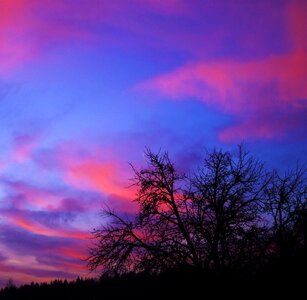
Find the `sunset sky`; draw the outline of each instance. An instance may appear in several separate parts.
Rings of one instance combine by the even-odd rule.
[[[132,174],[129,162],[139,167],[145,164],[144,147],[167,150],[182,171],[200,163],[206,148],[218,147],[232,149],[241,142],[269,167],[283,171],[299,162],[304,162],[307,149],[307,1],[259,0],[34,0],[0,0],[0,240],[0,287],[11,277],[17,284],[34,281],[48,281],[55,278],[73,278],[90,275],[82,258],[86,257],[88,248],[92,241],[88,233],[101,222],[99,211],[104,204],[129,214],[133,212],[134,189],[127,189]]]

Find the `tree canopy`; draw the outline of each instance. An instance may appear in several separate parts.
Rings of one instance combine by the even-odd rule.
[[[103,215],[106,219],[102,227],[92,230],[96,243],[90,250],[88,265],[91,270],[101,268],[104,274],[122,274],[132,272],[159,272],[173,268],[190,267],[201,270],[212,270],[219,272],[230,269],[239,269],[253,267],[264,263],[273,256],[277,259],[289,256],[306,247],[306,168],[297,168],[288,172],[282,177],[276,170],[270,171],[241,146],[234,152],[215,150],[207,153],[200,167],[190,174],[180,174],[166,151],[155,153],[147,148],[146,153],[147,165],[139,170],[133,168],[134,173],[133,182],[138,191],[135,199],[138,209],[134,217],[128,217],[116,212],[111,208],[103,209]]]

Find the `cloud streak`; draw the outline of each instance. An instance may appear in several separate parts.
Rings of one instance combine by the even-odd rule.
[[[81,48],[85,48],[100,44],[111,44],[115,45],[123,42],[118,39],[114,38],[114,32],[126,33],[132,32],[137,35],[142,32],[139,25],[140,16],[145,13],[148,17],[152,13],[165,16],[184,13],[185,2],[180,0],[160,1],[144,0],[146,1],[133,0],[128,2],[117,0],[111,2],[104,0],[95,0],[90,2],[82,0],[76,5],[75,1],[70,0],[66,1],[57,0],[53,1],[23,0],[5,0],[0,2],[1,19],[0,22],[0,76],[10,78],[14,75],[14,71],[22,67],[31,61],[40,60],[43,56],[53,59],[49,56],[45,56],[49,51],[58,47],[73,43]],[[129,44],[128,40],[124,43]]]
[[[14,277],[14,281],[18,284],[27,281],[36,280],[37,282],[48,281],[57,278],[63,278],[72,279],[81,274],[87,275],[84,263],[80,260],[86,257],[86,245],[78,240],[45,236],[38,235],[14,226],[6,225],[0,229],[0,251],[5,253],[1,260],[0,277],[6,279],[7,273]],[[70,252],[67,249],[75,249]]]

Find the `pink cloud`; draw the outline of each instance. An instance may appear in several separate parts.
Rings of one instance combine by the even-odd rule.
[[[159,76],[151,80],[140,85],[139,88],[157,91],[162,94],[175,99],[181,99],[185,97],[197,97],[207,104],[217,107],[227,112],[240,112],[248,107],[256,107],[268,103],[261,103],[261,99],[257,99],[257,102],[250,102],[246,101],[247,93],[247,89],[260,86],[271,85],[276,86],[277,97],[284,102],[296,102],[307,97],[307,88],[304,80],[307,75],[307,69],[304,67],[307,63],[307,54],[298,52],[289,55],[277,56],[271,58],[258,61],[248,62],[235,62],[227,60],[216,62],[199,63],[182,67],[168,74]]]
[[[112,161],[113,162],[102,163],[98,160],[91,159],[78,162],[66,168],[64,178],[68,184],[76,188],[81,189],[96,191],[106,196],[107,196],[105,203],[110,204],[116,209],[127,212],[135,212],[135,207],[132,202],[135,197],[135,188],[129,187],[129,182],[127,181],[128,175],[116,162]]]
[[[289,34],[291,37],[293,45],[293,48],[296,50],[306,51],[307,49],[306,25],[307,23],[307,6],[305,1],[295,1],[290,5],[288,7],[288,12],[289,20],[291,25],[289,28]]]
[[[11,0],[0,1],[1,20],[0,18],[0,75],[7,75],[8,72],[22,61],[26,60],[34,55],[33,49],[29,44],[22,41],[23,32],[28,32],[29,27],[33,26],[27,6],[25,1]]]
[[[139,12],[154,13],[167,15],[180,13],[184,13],[184,1],[180,0],[161,1],[143,0],[145,1],[133,0],[128,2],[119,0],[113,1],[101,0],[103,1],[78,1],[77,5],[74,1],[70,0],[66,1],[57,0],[51,1],[27,0],[5,0],[0,2],[1,19],[0,20],[0,76],[6,77],[14,75],[14,70],[33,60],[37,59],[54,47],[61,44],[61,48],[66,43],[76,42],[79,46],[83,44],[87,47],[90,45],[96,45],[97,41],[108,43],[112,41],[118,43],[113,36],[106,33],[105,27],[111,27],[126,31],[133,31],[140,32],[139,16]]]
[[[22,228],[23,229],[36,234],[52,237],[58,237],[78,239],[84,240],[90,237],[89,233],[79,230],[73,230],[61,228],[55,229],[45,225],[35,220],[23,213],[19,211],[14,211],[10,212],[3,212],[2,215],[6,217],[11,223]]]
[[[124,183],[120,181],[120,170],[115,163],[102,163],[90,160],[75,164],[69,168],[67,174],[66,178],[67,182],[76,187],[81,187],[88,188],[96,190],[105,194],[113,194],[118,195],[124,197],[131,197],[131,191],[124,187]]]
[[[85,194],[81,195],[78,191],[65,188],[58,188],[54,187],[49,189],[32,185],[25,182],[18,182],[4,181],[8,194],[6,197],[6,206],[1,208],[1,215],[5,218],[5,222],[23,229],[29,232],[49,237],[54,237],[69,238],[83,240],[89,238],[89,228],[85,228],[81,229],[82,226],[76,218],[76,213],[80,214],[84,213],[97,212],[101,209],[101,202],[97,199]]]
[[[32,185],[25,182],[6,182],[13,194],[10,199],[14,206],[19,209],[41,210],[51,212],[91,212],[98,211],[102,208],[103,204],[115,205],[118,210],[130,212],[135,210],[132,202],[136,194],[136,188],[132,186],[129,178],[133,177],[133,172],[127,161],[123,160],[124,155],[121,151],[125,148],[129,148],[126,144],[122,146],[120,151],[114,149],[115,146],[108,147],[90,146],[85,147],[76,142],[66,142],[58,145],[48,153],[44,152],[42,156],[38,155],[34,161],[40,167],[42,172],[53,170],[63,184],[62,187],[57,188],[55,187],[49,188]]]
[[[104,205],[109,205],[119,211],[130,213],[135,212],[135,206],[133,200],[136,194],[136,188],[132,186],[129,179],[134,175],[129,163],[122,158],[126,157],[120,152],[126,147],[125,141],[119,152],[113,147],[102,147],[88,144],[86,148],[79,143],[69,142],[59,144],[59,145],[51,151],[53,153],[43,157],[43,161],[39,158],[40,167],[44,170],[50,168],[49,164],[46,165],[44,159],[53,161],[52,168],[55,168],[57,175],[66,186],[65,188],[76,192],[47,191],[43,189],[33,190],[24,189],[20,191],[29,199],[29,202],[36,206],[49,211],[62,212],[76,211],[76,209],[82,212],[98,212],[102,209]],[[21,202],[17,197],[16,204],[19,207],[23,207]],[[85,200],[85,194],[92,193],[92,196]],[[36,204],[35,199],[39,199]]]
[[[292,132],[291,138],[299,140],[305,138],[304,130],[307,125],[305,118],[306,110],[297,109],[290,106],[285,106],[284,111],[277,110],[277,109],[265,111],[255,114],[252,116],[241,119],[239,123],[223,129],[218,135],[220,140],[226,143],[234,141],[241,141],[247,138],[268,140],[273,139],[284,139],[289,131]]]
[[[53,210],[59,205],[60,197],[54,193],[52,193],[44,189],[35,187],[30,185],[23,182],[11,182],[7,184],[16,196],[11,198],[11,200],[14,206],[19,209],[31,208],[47,210]]]
[[[35,135],[23,134],[25,135],[18,135],[14,137],[13,144],[13,150],[9,158],[13,161],[20,162],[29,159],[34,150],[36,149],[39,143],[39,138]]]
[[[65,257],[60,248],[50,247],[49,250],[49,256],[51,251],[59,254],[58,258],[58,262],[55,256],[52,261],[45,263],[36,256],[35,255],[25,254],[8,253],[8,255],[0,265],[0,277],[7,281],[8,276],[14,278],[14,283],[18,285],[34,281],[39,283],[53,280],[56,278],[74,279],[78,276],[86,276],[88,272],[84,263],[80,260],[76,258],[71,259],[67,252],[66,255],[66,259],[60,259],[61,254]]]
[[[131,188],[127,188],[131,185],[128,178],[131,178],[131,169],[128,163],[120,158],[111,147],[98,147],[94,146],[85,148],[79,144],[73,143],[65,143],[58,146],[55,152],[59,164],[58,168],[63,173],[63,178],[68,185],[81,190],[92,190],[107,195],[114,195],[123,198],[131,199],[134,197],[135,189]]]
[[[85,240],[72,238],[58,238],[57,236],[43,235],[36,235],[36,233],[26,230],[21,230],[15,225],[5,224],[1,229],[0,253],[5,255],[1,255],[0,274],[0,278],[7,280],[8,274],[14,278],[14,282],[18,284],[28,282],[35,280],[39,282],[56,278],[74,279],[78,276],[86,276],[88,273],[86,269],[86,265],[83,260],[88,255],[89,239]]]
[[[73,249],[69,247],[57,247],[56,249],[57,253],[59,253],[66,257],[75,258],[73,259],[81,260],[85,259],[88,256],[87,249],[88,248],[81,245],[81,250],[80,248],[76,249]],[[84,266],[80,266],[80,264],[79,263],[78,267],[83,267],[84,269]]]
[[[293,125],[302,123],[295,120],[302,110],[306,110],[307,88],[306,82],[307,74],[307,39],[304,28],[307,28],[306,3],[297,3],[288,7],[288,15],[289,31],[292,42],[292,51],[284,54],[275,54],[262,58],[245,61],[226,59],[211,61],[203,61],[186,65],[166,74],[157,77],[138,85],[137,89],[152,91],[175,100],[183,100],[187,97],[197,98],[212,107],[243,120],[239,125],[227,128],[220,133],[220,138],[224,141],[237,140],[243,138],[271,138],[293,129]],[[287,123],[278,125],[267,120],[259,124],[258,120],[265,120],[261,116],[266,115],[269,110],[271,114],[286,115],[290,108],[294,120],[287,119]]]
[[[93,39],[93,34],[89,31],[77,25],[77,22],[82,22],[90,21],[95,11],[93,5],[83,4],[79,11],[76,10],[76,6],[73,2],[53,1],[21,0],[6,0],[0,2],[1,19],[0,22],[0,75],[5,77],[13,75],[14,70],[28,62],[41,56],[44,51],[51,45],[64,40],[88,41],[89,39]]]
[[[39,144],[39,139],[37,135],[21,134],[20,134],[13,136],[11,148],[5,158],[0,161],[0,170],[4,170],[12,165],[17,164],[23,163],[30,159],[34,151],[35,151]]]

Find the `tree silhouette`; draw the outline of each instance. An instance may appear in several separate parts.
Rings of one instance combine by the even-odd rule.
[[[303,221],[304,223],[306,216],[306,169],[302,167],[288,171],[284,176],[280,176],[277,171],[273,171],[268,185],[266,186],[264,196],[262,200],[262,207],[264,212],[268,217],[269,221],[271,224],[269,230],[269,237],[267,241],[265,251],[270,252],[283,258],[291,254],[293,250],[292,248],[306,243],[306,234],[302,234]]]
[[[146,149],[147,166],[138,170],[134,169],[133,184],[139,189],[135,200],[139,208],[134,218],[122,216],[109,208],[104,209],[103,214],[107,219],[106,223],[92,232],[97,243],[90,251],[88,265],[91,270],[102,267],[104,274],[118,274],[143,271],[160,272],[166,269],[188,266],[199,270],[213,270],[219,273],[226,269],[237,269],[257,262],[272,248],[271,243],[283,243],[279,237],[281,230],[291,224],[294,232],[294,216],[298,216],[306,200],[301,192],[305,181],[303,170],[289,174],[283,179],[275,172],[267,172],[262,164],[240,146],[235,153],[214,150],[207,153],[202,165],[193,174],[179,174],[166,152],[155,153]],[[280,220],[280,209],[284,211]]]
[[[269,177],[262,164],[254,158],[240,146],[236,154],[215,150],[211,153],[208,153],[203,165],[190,180],[191,186],[190,193],[192,193],[191,202],[193,205],[192,214],[189,214],[189,221],[193,222],[196,234],[199,238],[198,244],[202,246],[202,251],[205,256],[202,260],[208,266],[213,263],[213,267],[218,271],[242,263],[256,252],[254,240],[261,228],[258,227],[259,223],[259,202],[264,189],[268,183]]]
[[[181,265],[190,265],[199,266],[200,262],[198,254],[186,221],[187,213],[186,200],[183,196],[183,190],[184,176],[178,174],[167,153],[156,154],[147,149],[146,155],[148,162],[148,166],[139,171],[134,169],[135,174],[133,181],[139,190],[136,201],[140,209],[133,221],[123,218],[110,209],[104,209],[103,215],[112,219],[110,223],[93,232],[98,242],[95,248],[91,248],[91,255],[89,259],[89,266],[92,270],[103,264],[105,272],[123,273],[133,271],[153,270],[159,271],[165,268],[175,267]]]

